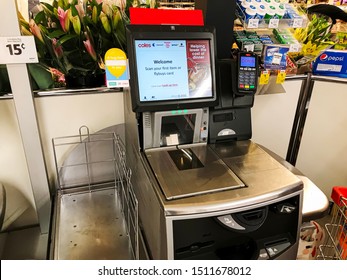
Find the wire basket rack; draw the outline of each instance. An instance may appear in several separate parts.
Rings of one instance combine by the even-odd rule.
[[[138,202],[131,181],[131,170],[126,165],[125,149],[121,138],[114,132],[89,133],[88,127],[82,125],[78,135],[52,138],[57,177],[57,195],[58,199],[56,215],[56,254],[58,259],[106,259],[139,259]],[[120,247],[125,248],[120,256],[114,254]],[[100,250],[100,239],[104,242],[104,251]],[[76,245],[69,250],[70,243]],[[78,239],[79,243],[71,242]],[[79,244],[79,251],[75,250]]]
[[[194,9],[195,7],[195,0],[160,0],[162,1],[157,1],[158,7],[158,8],[171,9]]]
[[[333,188],[331,196],[333,200],[332,217],[331,222],[326,224],[325,227],[327,235],[325,242],[319,247],[320,254],[317,257],[317,259],[332,260],[347,260],[347,187],[339,187],[337,186]]]

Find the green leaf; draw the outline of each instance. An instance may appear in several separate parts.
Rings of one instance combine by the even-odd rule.
[[[96,27],[94,23],[90,17],[86,16],[84,16],[83,19],[84,24],[88,26],[91,26]]]
[[[72,39],[78,38],[78,36],[74,34],[68,34],[64,36],[57,41],[57,46],[59,46],[63,44]]]
[[[70,4],[71,7],[77,5],[78,4],[78,0],[72,0]]]
[[[43,8],[45,8],[51,12],[52,13],[54,13],[54,7],[51,5],[47,3],[43,2],[39,3],[45,7]]]
[[[40,11],[35,17],[35,21],[37,24],[40,23],[45,23],[47,22],[45,13],[43,12],[45,11]]]
[[[58,1],[56,0],[54,0],[52,4],[53,7],[57,9],[59,4],[58,5]]]
[[[72,16],[74,16],[78,15],[78,12],[75,6],[77,4],[72,4],[71,2],[70,6],[71,4],[70,8],[72,13]]]
[[[36,64],[28,64],[29,73],[36,83],[40,89],[45,89],[52,88],[54,84],[54,82],[51,74],[47,67],[44,66],[39,63],[34,63]]]
[[[63,34],[67,34],[62,30],[56,30],[52,32],[47,34],[49,35],[48,36],[51,38],[55,38],[65,35]]]

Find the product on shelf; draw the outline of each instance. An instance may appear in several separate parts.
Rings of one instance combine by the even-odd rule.
[[[235,40],[239,48],[243,50],[248,50],[253,51],[257,53],[261,53],[264,44],[273,44],[273,42],[269,35],[259,35],[254,31],[247,31],[243,30],[245,31],[234,31],[234,34]]]
[[[287,3],[283,3],[279,0],[237,0],[237,15],[244,23],[249,24],[251,19],[255,19],[259,20],[259,24],[265,24],[269,25],[272,19],[279,19],[277,20],[285,19],[286,25],[293,25],[295,20],[300,20],[305,18],[300,14],[297,9],[292,6],[292,5]],[[304,24],[305,21],[302,21],[300,27]],[[298,24],[298,22],[295,23]]]
[[[267,11],[265,16],[264,19],[265,17],[265,22],[268,23],[269,23],[269,20],[275,18],[276,14],[276,7],[275,7],[271,5],[272,6],[268,6],[267,9]]]
[[[273,34],[275,35],[276,41],[277,39],[279,43],[284,44],[290,44],[288,45],[295,44],[299,44],[299,43],[294,37],[292,33],[287,29],[273,29]]]
[[[337,32],[336,35],[336,39],[337,43],[334,45],[334,49],[343,50],[347,50],[347,33],[345,32]]]
[[[269,35],[259,35],[259,38],[263,45],[269,44],[273,44],[274,43]]]
[[[287,55],[286,58],[287,67],[286,68],[286,74],[289,75],[293,75],[297,74],[298,69],[296,64],[293,61],[289,55]]]
[[[287,64],[287,54],[289,50],[289,47],[284,45],[279,45],[273,44],[275,45],[265,45],[263,51],[262,56],[264,63],[264,69],[269,70],[286,70]]]

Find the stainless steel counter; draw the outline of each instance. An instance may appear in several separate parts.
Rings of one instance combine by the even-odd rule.
[[[209,146],[205,145],[189,145],[189,149],[183,146],[179,149],[173,146],[163,149],[154,149],[145,152],[147,157],[156,176],[167,200],[175,199],[222,191],[245,187],[241,180],[235,174],[224,162],[220,160]],[[174,153],[178,155],[175,157],[169,156]]]
[[[228,209],[237,208],[243,205],[251,205],[256,204],[265,199],[275,199],[275,197],[268,198],[268,195],[280,197],[286,194],[285,188],[274,191],[274,186],[278,185],[277,178],[285,179],[288,187],[292,193],[292,185],[296,184],[301,180],[304,186],[304,195],[302,212],[303,222],[323,217],[328,209],[328,201],[324,194],[306,177],[293,167],[270,151],[250,141],[241,141],[231,147],[221,146],[212,146],[213,150],[223,158],[227,166],[229,166],[242,181],[253,182],[253,187],[245,187],[198,196],[181,198],[177,200],[169,200],[165,202],[168,215],[191,213],[195,211],[201,213],[208,211],[220,211],[220,207]],[[108,188],[101,188],[92,192],[88,190],[84,192],[72,193],[66,192],[62,195],[58,193],[56,200],[57,211],[55,219],[60,221],[54,229],[54,259],[122,259],[131,258],[131,249],[124,221],[119,216],[120,212],[116,189],[112,186]],[[104,128],[101,132],[114,132],[124,138],[124,124]],[[253,174],[261,169],[263,178],[252,181]],[[73,178],[75,173],[65,173],[64,176]],[[72,157],[81,157],[72,152],[66,160]],[[285,171],[282,165],[298,176],[294,176],[289,172]],[[109,149],[100,149],[106,153]],[[75,149],[75,151],[83,151],[83,149]]]
[[[303,204],[302,213],[302,218],[303,222],[308,222],[312,220],[319,219],[327,215],[329,210],[329,201],[323,191],[321,190],[308,178],[299,170],[283,159],[276,154],[264,147],[261,147],[266,151],[272,156],[280,163],[288,169],[293,173],[303,182],[304,186]]]
[[[251,149],[252,154],[258,155],[253,159],[258,161],[262,159],[258,157],[265,152],[271,155],[275,161],[269,158],[265,158],[268,165],[262,165],[262,169],[266,166],[271,169],[274,169],[279,163],[285,167],[294,174],[303,182],[304,188],[302,216],[303,222],[304,222],[321,218],[328,214],[329,206],[329,200],[321,190],[308,178],[292,165],[276,154],[269,150],[265,147],[257,145],[246,145],[240,147],[238,151],[240,156],[243,154],[242,149]],[[124,137],[124,124],[120,124],[103,129],[102,132],[107,132],[114,131],[118,133],[121,137]],[[236,190],[234,197],[237,199],[241,197],[238,192],[249,192],[252,191],[247,188]],[[223,198],[224,194],[222,193],[216,194],[216,196]],[[248,159],[247,163],[251,163],[250,159]],[[234,153],[236,152],[234,149]]]
[[[244,183],[246,187],[216,191],[214,190],[201,195],[186,197],[176,200],[167,200],[163,194],[160,186],[156,185],[157,196],[161,198],[161,202],[165,207],[165,215],[169,216],[176,215],[185,215],[209,213],[218,211],[238,209],[246,205],[250,206],[260,204],[281,198],[294,192],[298,192],[302,190],[302,184],[298,177],[291,173],[256,144],[248,140],[246,141],[238,141],[216,145],[208,145],[218,157],[227,167],[224,171],[225,174],[228,169],[232,170],[240,180]],[[214,180],[218,181],[220,175],[217,171],[215,174],[209,174],[210,180]],[[155,174],[154,180],[158,179],[158,174]]]

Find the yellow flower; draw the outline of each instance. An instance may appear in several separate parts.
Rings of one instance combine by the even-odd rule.
[[[81,23],[78,15],[76,16],[71,16],[70,20],[71,20],[74,30],[76,34],[80,34],[81,30]]]
[[[118,8],[116,8],[114,12],[113,17],[112,24],[114,29],[116,29],[116,28],[118,24],[121,19],[121,14]]]
[[[111,27],[108,19],[106,15],[106,13],[105,15],[102,11],[100,14],[100,19],[104,28],[104,29],[106,32],[106,33],[110,34],[111,32]]]
[[[96,25],[98,18],[97,20],[98,14],[97,8],[98,7],[94,6],[92,12],[92,20]]]
[[[302,49],[302,53],[303,51],[304,55],[313,55],[316,51],[317,50],[317,46],[310,41],[306,44],[303,44]]]

